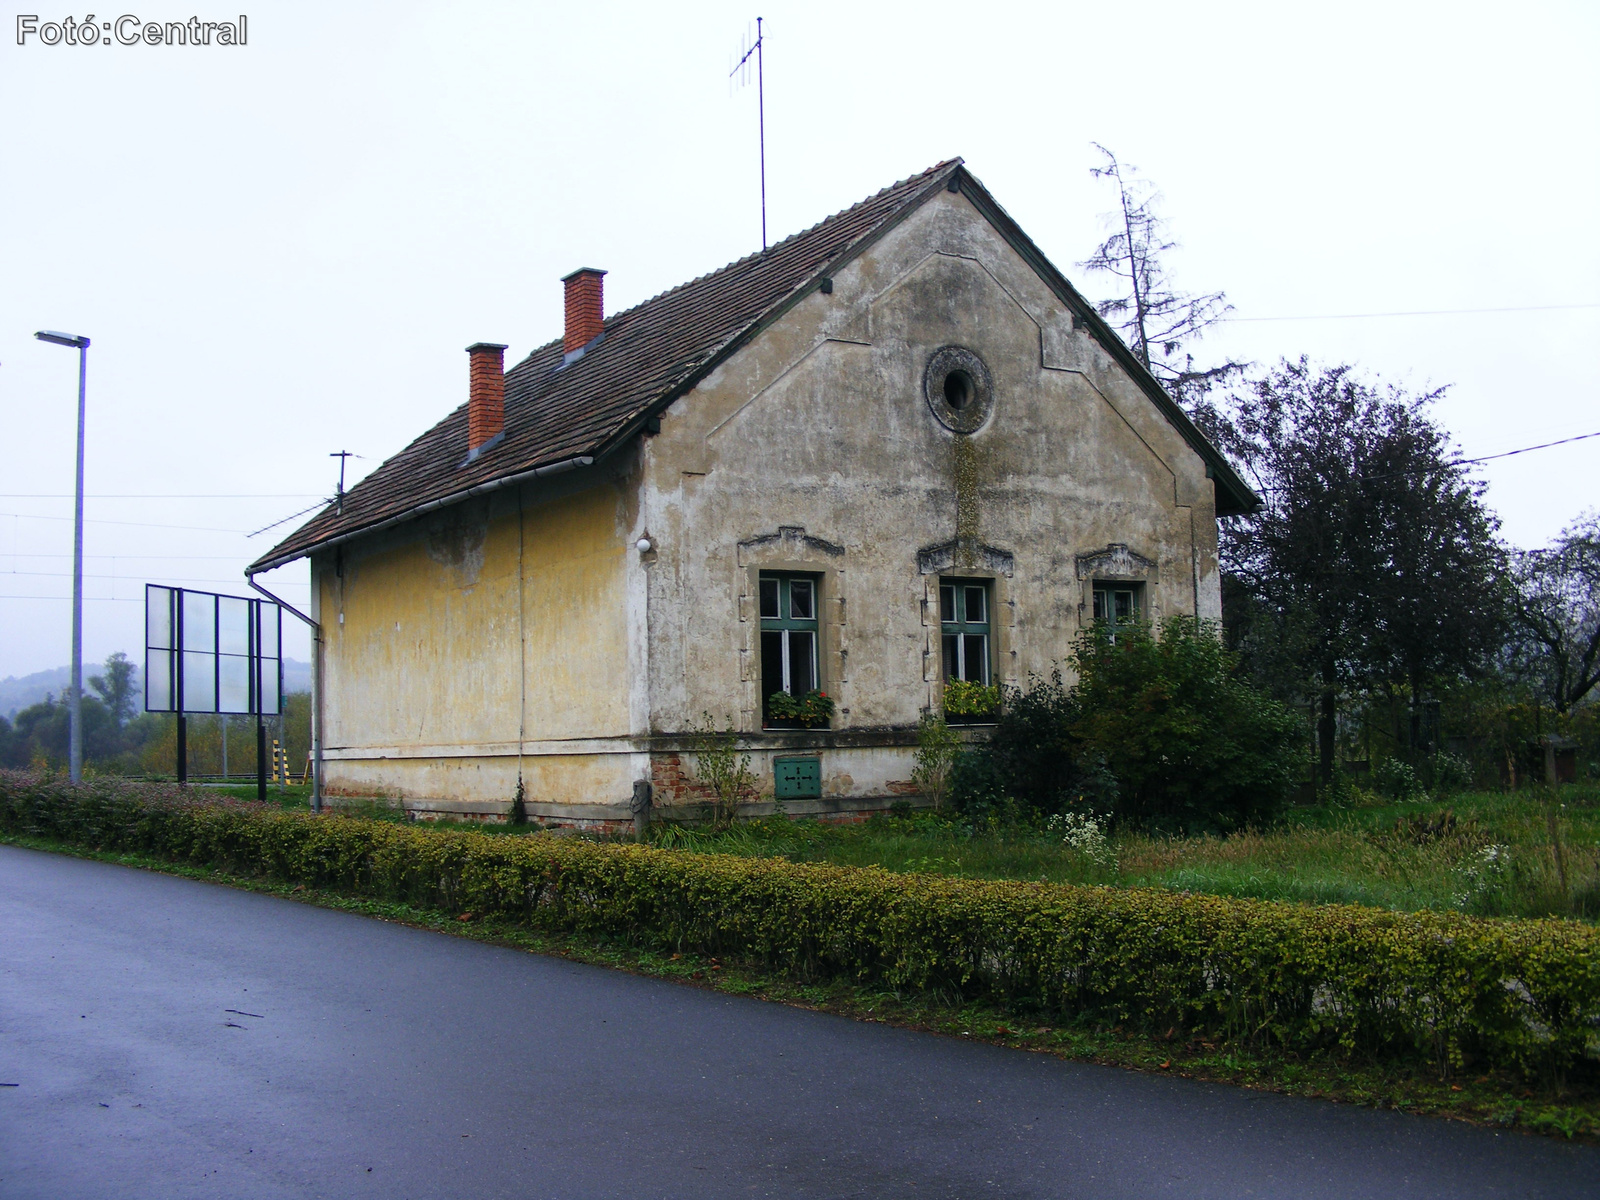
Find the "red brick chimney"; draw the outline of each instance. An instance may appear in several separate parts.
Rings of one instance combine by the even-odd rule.
[[[586,346],[603,331],[604,310],[603,293],[603,278],[605,271],[593,268],[581,268],[563,278],[565,289],[565,330],[563,344],[564,354],[570,355]]]
[[[470,356],[468,421],[469,459],[475,457],[485,444],[504,431],[504,371],[503,358],[506,345],[480,342],[466,348]]]

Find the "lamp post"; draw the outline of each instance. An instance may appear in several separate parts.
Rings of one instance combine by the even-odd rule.
[[[69,777],[73,783],[81,781],[83,752],[81,705],[82,691],[83,537],[86,353],[90,343],[89,337],[52,331],[38,331],[34,336],[41,341],[79,349],[79,370],[74,539],[72,642],[71,687],[69,703],[70,738],[69,759]]]

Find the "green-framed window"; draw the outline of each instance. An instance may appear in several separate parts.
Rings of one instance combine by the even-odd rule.
[[[940,608],[944,671],[946,681],[963,680],[986,686],[990,684],[991,597],[989,584],[981,580],[959,579],[942,579],[940,585]]]
[[[1144,607],[1143,584],[1136,582],[1095,582],[1093,589],[1093,612],[1095,623],[1104,625],[1114,634],[1116,628],[1139,621]]]
[[[819,688],[818,653],[820,590],[816,576],[762,571],[758,578],[761,634],[761,681],[764,719],[770,721],[768,698],[780,691],[799,697]]]

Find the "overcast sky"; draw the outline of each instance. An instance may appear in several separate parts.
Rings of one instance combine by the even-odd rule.
[[[560,276],[582,264],[606,268],[608,311],[628,306],[760,247],[754,90],[730,92],[726,71],[746,25],[765,16],[769,223],[780,238],[941,159],[959,154],[1058,265],[1093,297],[1106,289],[1076,267],[1099,239],[1112,195],[1087,173],[1100,140],[1158,184],[1181,250],[1170,263],[1179,288],[1226,291],[1238,318],[1202,346],[1202,355],[1347,361],[1412,388],[1452,385],[1436,413],[1474,457],[1600,430],[1593,362],[1600,325],[1600,4],[1043,4],[405,4],[249,4],[245,47],[16,46],[14,11],[0,46],[0,641],[0,677],[68,661],[75,352],[31,339],[40,327],[90,335],[85,660],[140,650],[144,580],[242,591],[241,568],[292,527],[244,536],[330,494],[341,448],[358,478],[465,398],[468,342],[506,341],[511,360],[560,333]],[[1539,545],[1596,500],[1600,439],[1485,464],[1483,475],[1509,541]],[[272,586],[303,604],[304,564],[277,571]],[[1359,314],[1493,308],[1512,312],[1334,319]],[[187,20],[191,11],[149,9],[144,20]]]

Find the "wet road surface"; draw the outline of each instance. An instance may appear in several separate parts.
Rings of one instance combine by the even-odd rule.
[[[1600,1196],[1600,1151],[1525,1136],[1081,1064],[836,1018],[566,962],[198,882],[0,845],[0,1083],[0,1144],[0,1197],[899,1197],[1442,1197]]]

